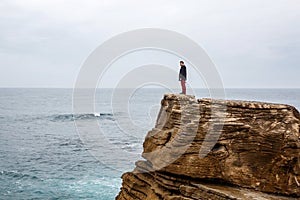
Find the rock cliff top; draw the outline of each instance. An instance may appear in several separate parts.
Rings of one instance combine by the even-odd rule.
[[[136,168],[131,172],[125,173],[122,177],[123,181],[121,190],[116,199],[147,199],[151,200],[160,199],[186,200],[193,199],[300,199],[300,164],[299,160],[300,150],[300,114],[294,107],[287,105],[245,101],[202,99],[196,100],[194,96],[187,95],[165,94],[161,103],[161,107],[155,127],[148,132],[143,145],[144,150],[142,155],[146,160],[136,162]]]

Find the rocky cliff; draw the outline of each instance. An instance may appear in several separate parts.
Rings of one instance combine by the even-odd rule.
[[[191,199],[300,199],[300,164],[299,160],[300,146],[299,130],[300,118],[299,112],[293,107],[288,105],[254,102],[204,99],[196,100],[193,96],[185,95],[166,94],[163,99],[155,128],[148,132],[143,145],[144,149],[143,156],[145,160],[136,162],[136,168],[131,172],[125,173],[122,177],[123,181],[121,190],[116,199],[120,200],[147,199],[151,200],[160,199],[186,200]]]

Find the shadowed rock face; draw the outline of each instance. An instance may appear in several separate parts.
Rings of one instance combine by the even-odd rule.
[[[161,103],[161,108],[155,128],[149,131],[145,139],[143,156],[147,161],[138,161],[133,172],[126,173],[122,176],[123,180],[122,188],[116,199],[256,199],[300,199],[300,164],[299,159],[300,147],[299,128],[300,116],[298,111],[293,107],[288,105],[241,101],[232,101],[205,99],[196,100],[193,96],[185,95],[166,94]]]

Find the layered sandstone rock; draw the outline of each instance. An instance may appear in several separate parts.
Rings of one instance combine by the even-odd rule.
[[[183,95],[166,94],[161,103],[161,108],[155,128],[148,133],[145,140],[143,156],[146,160],[137,162],[133,172],[126,173],[122,176],[123,182],[121,190],[116,199],[221,199],[300,199],[300,164],[299,160],[300,152],[300,135],[299,131],[300,117],[299,112],[293,107],[288,105],[241,101],[232,101],[205,99],[196,100],[193,96]]]

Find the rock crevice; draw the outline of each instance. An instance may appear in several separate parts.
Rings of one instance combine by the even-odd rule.
[[[136,162],[136,168],[131,172],[126,173],[122,176],[123,182],[121,190],[116,199],[202,199],[257,199],[300,199],[300,164],[299,160],[300,146],[300,114],[294,107],[287,105],[245,101],[202,99],[196,100],[193,96],[185,95],[166,94],[161,102],[161,107],[155,127],[148,132],[143,145],[144,150],[142,155],[146,160]]]

